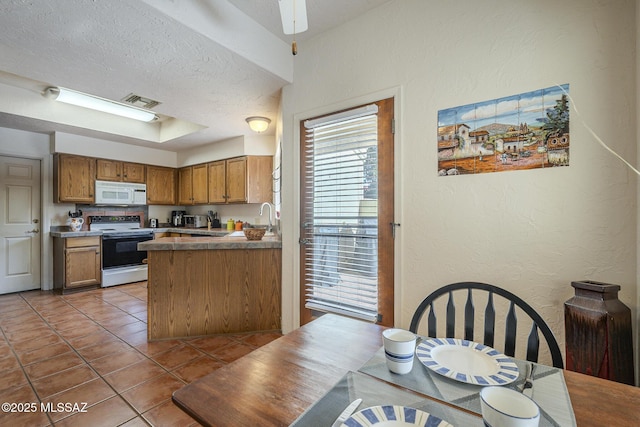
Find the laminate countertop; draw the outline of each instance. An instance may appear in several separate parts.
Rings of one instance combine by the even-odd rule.
[[[269,237],[263,237],[263,239],[258,241],[251,241],[243,237],[233,237],[229,236],[219,237],[198,236],[196,237],[161,237],[156,239],[138,243],[138,249],[146,251],[168,251],[191,250],[208,250],[231,249],[275,249],[283,247],[279,236]]]
[[[250,241],[243,237],[232,237],[233,232],[225,229],[197,229],[180,227],[182,228],[149,228],[139,229],[147,231],[152,230],[156,233],[181,233],[183,237],[160,237],[138,244],[138,249],[147,251],[152,250],[197,250],[220,249],[239,249],[282,248],[280,235],[266,236],[260,241]],[[67,226],[52,226],[50,231],[51,237],[66,238],[96,236],[101,236],[104,232],[84,230],[71,232]],[[194,236],[184,236],[190,233]]]
[[[50,229],[50,237],[67,238],[79,237],[96,236],[100,236],[103,234],[102,231],[92,231],[86,230],[74,231],[70,231],[70,228],[66,226],[52,226]]]

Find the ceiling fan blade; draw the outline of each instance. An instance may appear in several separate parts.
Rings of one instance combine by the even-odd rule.
[[[306,0],[278,0],[284,34],[291,34],[305,32],[308,28],[306,5]]]

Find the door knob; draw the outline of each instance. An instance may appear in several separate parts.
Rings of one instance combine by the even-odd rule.
[[[25,234],[35,234],[39,233],[39,230],[38,229],[34,229],[30,231],[25,231]]]

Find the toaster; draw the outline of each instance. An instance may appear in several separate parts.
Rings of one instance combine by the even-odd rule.
[[[207,216],[205,215],[184,215],[184,221],[185,227],[196,228],[200,228],[207,227]]]

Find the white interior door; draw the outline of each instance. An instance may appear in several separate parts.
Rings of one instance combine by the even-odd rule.
[[[40,259],[41,255],[40,220],[41,209],[40,202],[40,160],[0,156],[0,278],[0,294],[36,289],[41,288]]]

